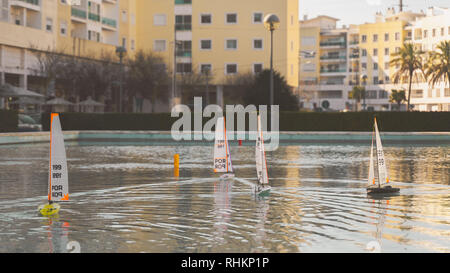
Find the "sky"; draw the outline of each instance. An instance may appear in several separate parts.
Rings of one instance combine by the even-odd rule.
[[[338,22],[338,26],[354,24],[361,24],[367,22],[374,22],[375,14],[377,11],[381,11],[385,14],[386,9],[395,5],[397,11],[400,0],[299,0],[299,17],[302,21],[304,15],[307,14],[309,19],[320,15],[326,15],[340,19]],[[431,6],[450,7],[450,0],[403,0],[404,7],[404,11],[411,10],[415,12],[420,12],[420,10],[426,10],[427,7]]]

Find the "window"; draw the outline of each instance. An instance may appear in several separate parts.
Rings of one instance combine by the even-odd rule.
[[[361,63],[361,66],[363,70],[366,70],[367,68],[367,63]]]
[[[189,31],[191,30],[192,16],[190,15],[176,15],[175,20],[176,26],[176,30],[181,31]]]
[[[263,70],[263,64],[261,63],[256,63],[254,64],[253,65],[253,72],[254,74],[258,74],[262,72]]]
[[[377,42],[378,40],[378,34],[374,34],[373,37],[373,42]]]
[[[319,93],[319,97],[320,99],[324,99],[328,98],[329,99],[338,98],[342,98],[342,91],[320,91]]]
[[[385,62],[384,64],[384,68],[385,70],[389,70],[390,66],[389,62]]]
[[[424,30],[423,34],[424,38],[427,38],[428,34],[428,31],[426,30]]]
[[[253,23],[257,24],[259,23],[263,23],[263,14],[259,12],[255,13],[253,13]]]
[[[385,48],[384,53],[385,56],[389,56],[389,48]]]
[[[373,68],[374,70],[378,70],[378,63],[373,63]]]
[[[60,31],[61,35],[66,36],[67,32],[67,23],[65,22],[61,22],[60,25]]]
[[[379,81],[378,76],[374,76],[376,77],[373,77],[373,84],[378,84]]]
[[[176,67],[177,73],[191,73],[192,71],[192,63],[177,63]]]
[[[306,64],[302,64],[302,71],[305,72],[315,72],[316,70],[316,64],[312,63],[304,63]]]
[[[361,54],[364,58],[365,57],[367,56],[367,50],[366,49],[362,49]]]
[[[377,91],[375,90],[368,90],[364,93],[366,93],[366,98],[369,99],[377,99]]]
[[[200,46],[201,50],[211,50],[212,48],[212,41],[210,40],[201,40],[200,42]]]
[[[212,69],[212,65],[210,64],[201,64],[200,67],[200,73],[203,74],[211,74]]]
[[[436,29],[432,29],[432,37],[435,37],[436,35]]]
[[[237,14],[235,13],[229,13],[227,14],[226,15],[226,23],[229,24],[237,24]]]
[[[440,89],[438,88],[439,89],[435,89],[435,93],[436,97],[440,97]]]
[[[237,72],[237,64],[226,64],[226,66],[225,73],[228,74],[236,74]]]
[[[411,98],[423,98],[423,90],[417,89],[416,90],[412,90],[411,94]]]
[[[131,45],[130,46],[131,50],[135,50],[135,41],[133,38],[131,41]]]
[[[203,24],[211,24],[212,22],[212,18],[211,14],[201,14],[200,19],[200,23]]]
[[[301,45],[304,46],[315,46],[316,44],[316,38],[314,37],[306,37],[306,36],[301,38]]]
[[[395,50],[396,54],[397,53],[400,51],[400,47],[396,47]]]
[[[395,35],[395,39],[396,41],[400,40],[400,32],[396,32]]]
[[[445,32],[444,28],[441,28],[441,36],[444,36],[445,34]]]
[[[47,18],[46,21],[46,31],[52,32],[53,21],[52,18]]]
[[[384,41],[389,41],[389,33],[385,33],[384,37]]]
[[[157,26],[165,26],[167,23],[167,18],[165,14],[155,14],[153,20],[154,25]]]
[[[237,48],[237,40],[235,39],[227,39],[226,42],[225,49],[230,50],[236,50]]]
[[[390,81],[390,77],[389,76],[385,76],[385,83],[389,83]]]
[[[261,39],[253,39],[253,49],[258,50],[262,50],[263,48],[263,40]]]
[[[362,35],[361,38],[361,42],[363,43],[367,42],[367,35]]]
[[[123,37],[122,40],[122,47],[127,48],[127,41],[125,37]]]
[[[373,56],[378,56],[378,49],[373,49]]]
[[[450,88],[445,88],[444,92],[444,96],[446,97],[450,97]]]
[[[153,51],[158,52],[166,51],[166,40],[155,40],[153,46]]]
[[[192,57],[192,41],[188,40],[184,40],[182,41],[178,41],[176,48],[176,52],[177,56],[182,57]]]
[[[192,0],[175,0],[175,4],[177,5],[182,4],[192,4]]]

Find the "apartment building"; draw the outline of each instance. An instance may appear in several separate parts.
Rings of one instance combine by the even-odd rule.
[[[357,85],[364,85],[366,89],[366,98],[361,103],[361,108],[377,110],[389,110],[396,109],[396,105],[388,101],[392,89],[408,89],[406,82],[394,84],[392,80],[397,68],[389,65],[392,55],[399,50],[405,42],[412,42],[425,51],[434,50],[439,42],[450,39],[449,21],[450,17],[449,9],[441,8],[430,8],[425,12],[415,13],[410,11],[406,12],[396,12],[394,8],[389,8],[385,14],[378,12],[375,16],[375,22],[340,28],[336,28],[337,19],[326,16],[300,21],[300,52],[313,51],[318,54],[309,56],[302,54],[300,60],[299,91],[305,108],[313,108],[327,106],[331,109],[338,110],[353,110],[357,107],[350,94],[353,87]],[[449,111],[450,90],[442,83],[432,88],[427,82],[414,82],[412,87],[411,100],[414,110],[425,111]]]
[[[145,49],[149,48],[163,56],[167,62],[170,71],[176,62],[176,73],[196,73],[208,71],[212,77],[212,84],[223,84],[229,76],[248,72],[257,73],[270,66],[270,32],[264,28],[263,21],[265,14],[274,13],[279,17],[281,22],[280,28],[274,32],[274,68],[282,74],[290,85],[294,87],[298,86],[298,0],[284,0],[280,1],[266,0],[248,0],[244,1],[232,0],[227,1],[211,0],[175,0],[171,1],[150,0],[139,2],[138,15],[138,47]],[[177,42],[176,58],[174,58],[174,43],[175,37]]]
[[[425,16],[417,20],[413,21],[405,28],[407,32],[406,41],[412,42],[424,51],[432,51],[436,50],[436,46],[442,41],[450,41],[450,9],[446,8],[431,7],[426,10]],[[415,109],[421,111],[450,111],[450,89],[448,84],[440,83],[433,87],[424,82],[413,83],[411,97],[411,103],[415,105]]]
[[[354,26],[339,28],[336,27],[338,19],[327,16],[320,16],[310,19],[304,18],[300,23],[300,45],[299,94],[305,108],[316,108],[320,107],[334,109],[343,109],[351,107],[346,100],[353,84],[357,83],[359,73],[358,29]]]
[[[32,53],[31,49],[36,49],[44,51],[56,51],[72,55],[84,57],[97,58],[104,53],[114,54],[116,46],[125,46],[131,54],[136,48],[136,0],[45,0],[0,0],[0,84],[9,83],[27,89],[38,91],[39,79],[36,55]]]

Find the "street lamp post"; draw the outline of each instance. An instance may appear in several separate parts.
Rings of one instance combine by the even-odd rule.
[[[116,48],[116,54],[119,58],[120,62],[120,70],[119,89],[119,111],[121,114],[122,110],[122,101],[123,83],[123,75],[124,71],[123,66],[123,59],[125,56],[127,52],[124,46],[119,46],[117,47]]]
[[[264,19],[264,26],[270,31],[271,35],[271,43],[270,64],[270,105],[274,105],[274,81],[273,76],[274,78],[273,71],[273,32],[279,27],[280,23],[280,21],[278,17],[274,14],[268,14]]]
[[[207,66],[206,65],[204,72],[204,73],[206,77],[206,91],[205,89],[206,95],[206,102],[205,102],[207,106],[209,103],[209,76],[210,68]]]

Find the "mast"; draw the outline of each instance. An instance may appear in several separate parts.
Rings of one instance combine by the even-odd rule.
[[[379,188],[381,187],[380,178],[381,177],[380,174],[379,162],[378,153],[378,141],[376,141],[376,152],[377,150],[376,154],[377,164],[376,163],[377,168],[378,180],[377,178],[378,182],[378,186]],[[378,129],[376,120],[376,116],[374,119],[374,128],[376,137],[377,139],[378,135],[376,131]]]

